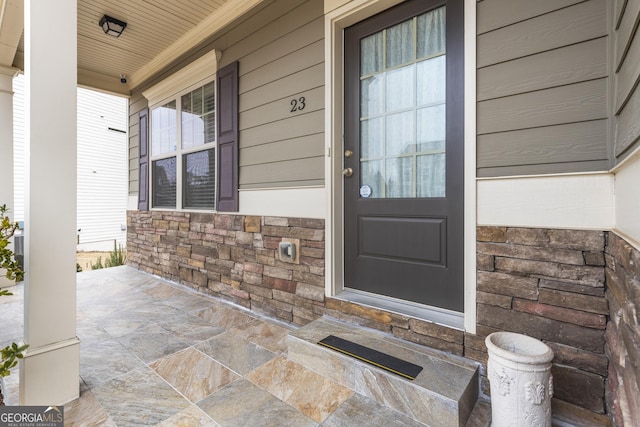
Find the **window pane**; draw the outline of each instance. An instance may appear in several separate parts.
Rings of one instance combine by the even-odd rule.
[[[418,156],[417,169],[418,197],[445,197],[446,169],[445,158],[445,154],[436,154],[432,155]]]
[[[215,85],[213,82],[204,86],[204,112],[215,112]]]
[[[412,168],[413,157],[404,157],[400,158],[387,159],[386,170],[386,198],[408,198],[413,197],[412,191],[413,183],[413,166]]]
[[[415,67],[413,64],[386,73],[386,111],[387,113],[414,106],[415,79],[414,74]]]
[[[214,92],[215,84],[212,82],[206,85],[196,89],[188,94],[183,95],[181,103],[183,108],[181,116],[182,126],[182,148],[187,149],[195,147],[215,141],[215,103]]]
[[[183,208],[202,208],[213,209],[215,204],[215,153],[213,149],[188,154],[183,157]]]
[[[361,186],[369,186],[372,190],[369,197],[374,198],[384,198],[384,169],[383,171],[384,161],[365,161],[361,163]]]
[[[410,62],[414,60],[414,44],[413,23],[413,19],[411,19],[389,28],[386,31],[386,68],[390,68],[402,64]]]
[[[153,109],[151,113],[151,142],[151,155],[158,155],[165,154],[176,150],[177,146],[176,142],[177,134],[176,107],[176,102],[173,101],[162,106]]]
[[[153,161],[152,173],[153,187],[152,203],[153,207],[172,208],[176,208],[176,160],[175,156],[170,158]]]
[[[384,118],[377,118],[375,119],[363,120],[361,123],[361,157],[365,159],[378,158],[384,156],[384,147],[383,128]]]
[[[444,53],[446,48],[445,39],[445,34],[446,12],[444,6],[422,15],[417,18],[417,57],[422,58]]]
[[[383,74],[361,80],[361,118],[383,113],[383,97],[384,91]]]
[[[417,114],[418,130],[417,134],[418,144],[418,151],[423,152],[444,151],[445,147],[446,133],[446,113],[445,104],[425,108],[418,110]]]
[[[442,55],[437,57],[420,62],[417,66],[417,106],[439,103],[444,103],[446,98],[446,56]]]
[[[414,128],[413,119],[414,115],[413,111],[403,113],[388,115],[386,118],[386,155],[389,156],[413,153],[415,149],[414,132]]]
[[[193,114],[198,115],[202,115],[203,111],[203,88],[198,88],[192,92],[192,110]]]
[[[216,141],[215,113],[209,113],[203,117],[204,123],[204,143],[215,142]]]
[[[383,32],[377,33],[362,39],[360,43],[361,51],[361,61],[360,63],[361,75],[365,75],[372,74],[383,69]]]
[[[193,113],[192,102],[192,95],[193,94],[189,93],[184,95],[181,98],[181,108],[183,112]]]

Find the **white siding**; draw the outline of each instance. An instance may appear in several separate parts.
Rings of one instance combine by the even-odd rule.
[[[127,131],[127,99],[80,88],[78,88],[78,127],[77,131],[78,145],[77,188],[77,225],[80,230],[78,250],[113,250],[114,241],[126,245],[126,223],[128,164],[127,134],[119,131]],[[24,77],[20,75],[14,79],[14,178],[15,220],[24,220],[24,167],[25,163],[24,124]]]
[[[127,99],[79,88],[78,93],[78,156],[77,187],[78,195],[77,220],[79,232],[79,250],[113,249],[114,240],[125,245],[127,232],[123,229],[126,223],[128,153],[127,148],[127,136],[125,132],[127,128]]]

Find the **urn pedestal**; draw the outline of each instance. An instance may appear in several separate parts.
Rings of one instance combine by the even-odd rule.
[[[551,427],[551,399],[553,395],[553,381],[551,373],[551,362],[554,356],[553,351],[544,343],[534,338],[520,334],[508,332],[497,332],[489,335],[485,341],[488,350],[489,358],[487,368],[487,373],[491,388],[492,427]]]

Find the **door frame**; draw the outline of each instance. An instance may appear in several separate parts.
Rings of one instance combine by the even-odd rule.
[[[325,0],[325,148],[326,152],[325,165],[325,181],[328,211],[326,225],[326,271],[325,294],[333,298],[343,290],[344,265],[343,193],[342,178],[344,61],[343,60],[343,29],[402,2],[401,0]],[[464,127],[464,292],[464,303],[463,326],[465,331],[475,334],[476,328],[476,110],[476,14],[477,0],[464,0],[464,75],[465,110]],[[422,308],[419,317],[445,324],[450,322],[427,309]],[[462,325],[453,322],[448,325],[460,329]]]

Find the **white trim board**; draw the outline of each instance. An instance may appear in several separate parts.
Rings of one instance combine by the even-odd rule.
[[[464,226],[464,326],[466,331],[475,334],[477,321],[476,287],[477,289],[476,230],[477,212],[474,208],[477,202],[476,185],[475,187],[477,146],[476,133],[476,86],[477,82],[476,65],[477,38],[476,24],[477,0],[465,0],[464,5],[464,86],[465,101],[464,106]]]
[[[627,159],[620,167],[615,169],[615,224],[614,231],[623,237],[631,244],[640,250],[640,190],[638,186],[640,182],[640,148],[633,156]]]
[[[239,202],[240,210],[238,214],[243,215],[266,216],[308,218],[319,218],[324,219],[327,213],[325,187],[302,187],[300,188],[278,189],[242,190],[239,191]]]
[[[614,175],[606,173],[559,175],[486,179],[478,179],[477,184],[477,224],[503,226],[611,230],[614,226]]]
[[[161,102],[192,86],[210,78],[216,74],[217,63],[221,55],[220,51],[212,50],[150,88],[142,92],[143,96],[148,100],[150,110]]]
[[[265,216],[296,218],[306,218],[325,219],[327,210],[326,202],[327,198],[325,187],[319,186],[317,187],[282,188],[258,189],[247,189],[239,191],[239,200],[240,210],[229,214],[236,215]],[[129,196],[128,203],[128,210],[137,211],[137,196]],[[227,212],[186,210],[169,210],[179,212],[205,212],[215,214],[227,214]],[[161,211],[164,209],[156,209]]]

